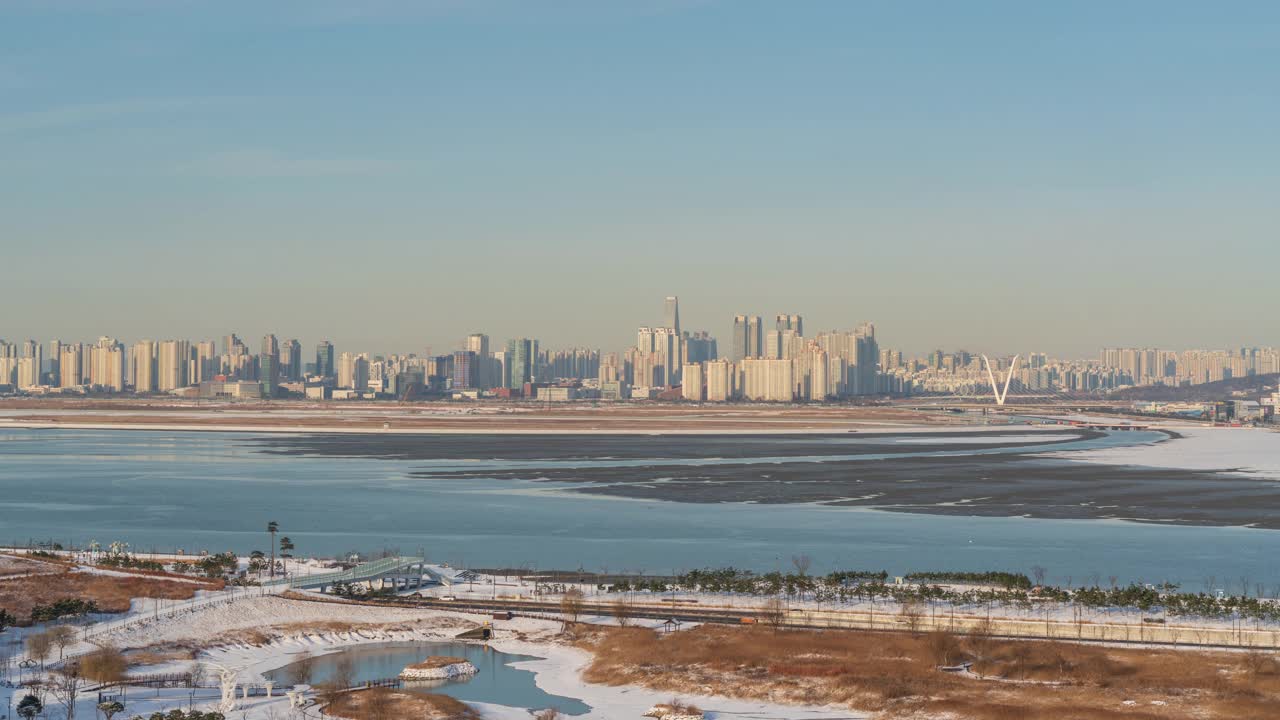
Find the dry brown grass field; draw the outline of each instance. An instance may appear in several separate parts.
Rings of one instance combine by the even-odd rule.
[[[397,691],[384,688],[378,688],[339,694],[321,711],[325,714],[350,720],[398,720],[402,718],[413,718],[423,720],[479,720],[480,715],[462,702],[445,695]]]
[[[674,693],[713,694],[799,704],[836,704],[890,718],[946,717],[979,720],[1021,720],[1046,717],[1064,720],[1250,718],[1280,717],[1280,665],[1274,655],[1108,647],[1057,642],[996,640],[981,634],[964,637],[938,633],[917,635],[839,631],[777,631],[769,628],[705,626],[665,635],[641,628],[580,629],[579,644],[595,654],[584,679],[609,685],[636,684]],[[944,673],[937,666],[973,661],[973,674]]]
[[[35,561],[8,555],[0,555],[0,579],[24,575],[57,572],[61,569],[60,565]]]
[[[61,599],[77,599],[94,602],[102,612],[126,612],[129,608],[133,598],[154,598],[170,600],[183,600],[192,598],[197,590],[223,589],[223,581],[189,582],[162,579],[158,577],[131,575],[127,577],[111,575],[103,575],[65,570],[56,573],[0,579],[0,605],[14,615],[22,625],[28,622],[32,608],[37,605],[46,605]]]

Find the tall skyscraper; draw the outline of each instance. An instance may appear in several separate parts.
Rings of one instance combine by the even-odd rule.
[[[483,389],[490,389],[497,384],[497,374],[495,370],[495,364],[490,354],[489,337],[481,333],[473,333],[467,337],[464,349],[475,354],[476,373],[476,387]]]
[[[54,386],[61,387],[60,374],[59,370],[60,366],[62,350],[62,344],[60,340],[55,339],[50,342],[50,385]]]
[[[296,339],[290,339],[281,345],[280,360],[281,375],[283,379],[294,382],[300,381],[303,376],[303,365],[300,342]]]
[[[699,363],[714,360],[718,358],[717,340],[705,331],[699,331],[684,336],[685,350],[685,361],[689,363]]]
[[[334,347],[329,341],[325,340],[317,344],[316,349],[316,355],[315,374],[320,377],[325,378],[330,378],[334,377],[335,370],[334,359],[335,361]]]
[[[217,355],[215,340],[205,340],[197,343],[195,347],[195,357],[190,369],[190,384],[195,385],[212,379],[220,370],[220,360]]]
[[[802,317],[797,314],[778,314],[775,319],[775,330],[779,332],[788,331],[793,331],[796,336],[803,336],[803,324]]]
[[[664,310],[665,327],[672,329],[678,335],[681,331],[678,302],[678,297],[674,296],[665,297]]]
[[[462,350],[453,352],[451,385],[455,389],[468,389],[477,387],[478,359],[476,353],[470,350]]]
[[[521,389],[525,383],[537,382],[536,367],[538,352],[538,341],[533,339],[521,338],[508,340],[507,344],[504,383],[505,387],[513,389]]]
[[[8,343],[0,339],[0,385],[17,386],[18,380],[20,359],[17,345]]]
[[[762,357],[763,345],[763,330],[760,316],[737,315],[734,320],[732,343],[732,360],[738,361],[744,358],[757,358]]]
[[[259,380],[262,385],[262,391],[263,397],[268,398],[274,397],[277,393],[280,380],[280,347],[277,337],[271,333],[262,338],[261,350],[258,358],[259,366]]]

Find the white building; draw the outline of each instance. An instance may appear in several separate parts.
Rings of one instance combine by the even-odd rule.
[[[703,364],[685,364],[682,368],[682,395],[683,399],[696,402],[700,402],[706,400],[706,390]]]
[[[743,381],[743,396],[749,400],[771,402],[792,402],[795,398],[795,389],[793,368],[791,360],[777,359],[747,358],[742,361]]]
[[[726,359],[706,362],[703,367],[705,380],[705,395],[707,400],[713,402],[724,402],[732,399],[736,393],[735,381],[736,373],[734,364]]]

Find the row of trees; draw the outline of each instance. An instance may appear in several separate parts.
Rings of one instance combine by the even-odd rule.
[[[125,678],[127,663],[122,653],[115,648],[104,646],[87,655],[65,664],[50,673],[41,683],[40,690],[51,694],[64,709],[66,720],[74,720],[77,699],[82,689],[90,682],[106,685],[121,683]],[[27,637],[28,653],[43,664],[56,644],[61,654],[64,649],[75,641],[75,632],[65,626],[59,626]],[[16,711],[21,717],[30,720],[44,712],[45,704],[41,696],[29,693],[17,704]],[[109,720],[125,708],[119,701],[106,701],[96,706]]]
[[[1035,601],[1058,601],[1095,609],[1134,608],[1145,612],[1162,610],[1170,615],[1221,618],[1235,617],[1261,621],[1280,621],[1280,603],[1255,597],[1180,592],[1175,584],[1064,588],[1034,584],[1026,575],[1004,572],[965,573],[961,572],[915,573],[906,577],[916,582],[888,585],[884,571],[842,571],[814,577],[802,571],[791,573],[772,572],[761,574],[733,568],[693,570],[670,578],[640,578],[599,585],[600,591],[617,593],[646,592],[657,594],[672,592],[732,593],[753,596],[810,599],[820,603],[884,599],[906,604],[935,601],[964,605],[1004,605],[1030,608]],[[929,582],[979,583],[991,587],[956,590]]]
[[[645,591],[657,593],[675,591],[713,593],[731,593],[758,596],[786,595],[790,597],[807,597],[816,593],[829,594],[840,588],[846,588],[865,582],[882,582],[888,577],[885,571],[841,571],[822,576],[807,575],[807,564],[805,570],[790,573],[772,572],[761,574],[734,568],[692,570],[669,578],[649,578],[623,579],[610,585],[601,585],[599,589],[620,592]]]

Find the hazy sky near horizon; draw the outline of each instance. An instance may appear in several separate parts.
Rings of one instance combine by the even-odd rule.
[[[661,322],[663,296],[679,294],[684,327],[711,330],[725,345],[733,314],[801,313],[810,332],[874,320],[882,346],[922,353],[933,347],[1091,355],[1104,344],[1198,347],[1279,344],[1280,236],[1280,4],[1272,2],[1005,2],[638,0],[282,0],[277,2],[124,0],[2,0],[0,18],[0,338],[217,337],[235,330],[253,346],[264,332],[372,351],[446,351],[470,331],[617,350],[633,342],[636,326]]]

